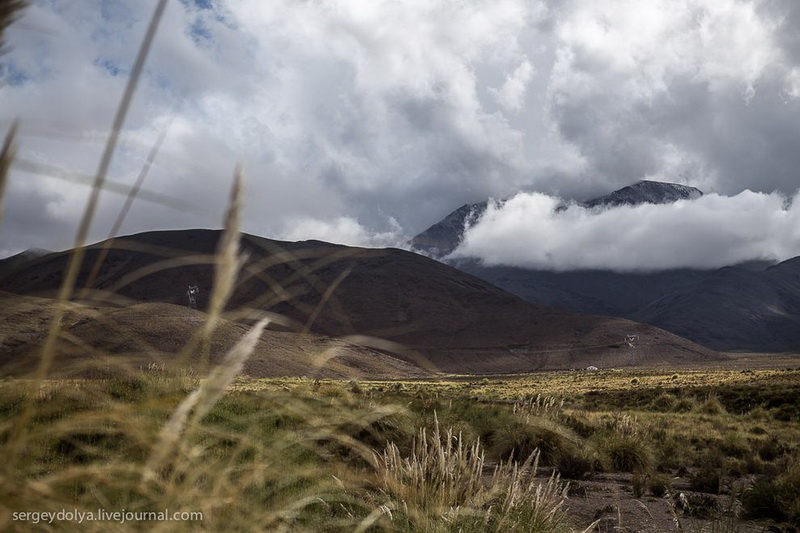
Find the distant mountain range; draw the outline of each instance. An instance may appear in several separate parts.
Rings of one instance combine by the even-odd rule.
[[[716,350],[767,351],[800,351],[800,257],[779,263],[759,261],[712,270],[683,269],[636,273],[623,273],[606,270],[590,270],[559,272],[502,266],[486,266],[474,259],[447,260],[446,256],[456,248],[463,237],[465,225],[475,223],[486,208],[486,202],[460,208],[412,240],[413,249],[444,261],[534,303],[562,308],[573,312],[621,317],[657,326]],[[622,205],[657,204],[699,198],[703,193],[697,189],[677,184],[643,181],[581,204],[587,208],[611,208]]]
[[[484,202],[464,205],[452,212],[443,219],[411,239],[410,244],[413,251],[436,258],[442,258],[454,251],[463,239],[465,228],[477,222],[486,211],[488,203]],[[586,208],[605,208],[626,205],[637,205],[646,203],[659,204],[671,203],[680,200],[687,200],[699,198],[704,194],[696,188],[678,184],[642,180],[637,183],[612,192],[607,195],[577,204]]]
[[[269,312],[276,320],[271,328],[301,335],[306,331],[322,337],[373,336],[396,344],[377,343],[375,350],[433,370],[450,373],[509,373],[548,369],[692,363],[718,359],[721,355],[660,329],[620,318],[577,315],[567,311],[529,303],[481,279],[447,265],[413,253],[395,249],[363,249],[312,241],[292,243],[245,235],[242,243],[249,256],[228,308],[238,311],[241,322]],[[185,321],[175,318],[176,308],[188,314],[186,290],[191,285],[198,287],[197,306],[202,310],[207,304],[213,277],[212,256],[221,232],[205,230],[148,232],[116,239],[92,290],[84,296],[96,305],[133,309],[132,305],[162,305],[155,310],[172,318],[157,321],[140,332],[152,344],[160,344],[185,335]],[[0,291],[31,297],[52,297],[60,284],[69,252],[48,254],[0,271]],[[89,315],[70,322],[69,334],[90,336],[77,347],[115,340],[112,327],[88,326],[97,320]],[[37,341],[14,329],[12,319],[5,336],[15,339],[12,351],[6,343],[6,360]],[[102,245],[89,246],[77,286],[83,286]],[[113,324],[139,324],[148,317],[148,308],[140,308],[136,320],[125,313],[111,315]],[[264,368],[275,368],[268,355],[261,355]],[[27,323],[36,317],[20,310],[17,316],[26,317]]]

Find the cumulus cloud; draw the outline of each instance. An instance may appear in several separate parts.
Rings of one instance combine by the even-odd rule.
[[[757,259],[782,260],[800,255],[800,190],[791,198],[778,193],[767,194],[748,191],[731,197],[711,194],[692,200],[683,200],[670,204],[646,204],[608,208],[603,210],[587,209],[574,203],[561,210],[562,199],[538,193],[518,195],[504,203],[492,202],[481,219],[466,231],[463,243],[451,254],[453,258],[475,257],[490,265],[509,265],[529,268],[561,270],[586,269],[606,269],[626,271],[647,271],[686,267],[715,268]]]
[[[582,200],[645,178],[685,183],[732,196],[746,190],[791,194],[798,186],[800,117],[800,44],[795,37],[800,11],[792,0],[651,0],[569,1],[536,0],[412,1],[183,0],[169,4],[135,99],[111,178],[131,185],[165,122],[173,125],[145,187],[198,206],[189,212],[137,201],[122,231],[219,225],[234,163],[243,162],[249,181],[244,230],[272,237],[291,235],[291,225],[300,224],[324,237],[331,227],[362,242],[380,243],[382,234],[395,232],[387,218],[395,218],[404,234],[415,235],[460,205],[530,190]],[[0,83],[0,132],[16,118],[22,119],[20,158],[92,175],[135,53],[155,3],[112,0],[36,0],[6,38],[13,51],[4,57]],[[88,195],[87,187],[13,170],[8,188],[6,225],[0,232],[0,254],[31,247],[66,248]],[[103,238],[124,199],[104,193],[91,239]]]

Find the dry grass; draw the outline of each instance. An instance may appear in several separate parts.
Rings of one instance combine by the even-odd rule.
[[[394,443],[390,443],[383,453],[377,456],[379,488],[390,499],[382,505],[387,509],[387,514],[404,529],[415,531],[447,531],[546,532],[569,531],[563,507],[566,497],[567,486],[563,485],[555,474],[545,481],[536,478],[539,454],[535,451],[522,464],[512,460],[498,465],[489,478],[485,479],[485,454],[479,441],[468,444],[461,435],[448,428],[443,434],[436,419],[430,435],[425,427],[420,429],[410,455],[406,457]]]

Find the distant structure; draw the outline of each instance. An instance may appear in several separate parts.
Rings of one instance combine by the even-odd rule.
[[[199,290],[198,286],[194,285],[190,285],[187,290],[187,294],[189,302],[189,309],[197,309],[196,298],[197,294],[199,294]]]
[[[600,370],[598,368],[598,367],[591,365],[593,366],[589,366],[584,370],[592,372]]]

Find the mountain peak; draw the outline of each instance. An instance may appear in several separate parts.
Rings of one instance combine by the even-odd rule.
[[[457,248],[463,238],[466,226],[474,224],[483,214],[487,207],[487,201],[471,204],[466,204],[452,212],[443,219],[410,240],[412,250],[437,258],[444,257]],[[584,208],[613,207],[625,205],[656,204],[666,204],[681,200],[697,199],[704,193],[694,187],[673,183],[644,180],[614,191],[610,194],[578,204]],[[565,205],[558,209],[563,210]]]
[[[582,206],[587,208],[602,207],[611,207],[625,205],[638,205],[647,203],[654,204],[663,204],[670,203],[680,200],[689,200],[701,197],[704,193],[696,188],[680,184],[647,180],[642,180],[634,184],[618,189],[607,195],[584,202]]]

